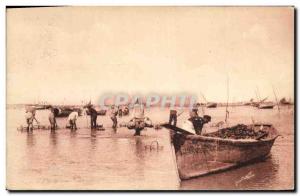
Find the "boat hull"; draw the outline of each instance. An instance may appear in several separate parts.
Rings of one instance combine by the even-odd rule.
[[[216,108],[217,107],[217,103],[208,103],[206,107],[209,108]]]
[[[259,109],[273,109],[274,107],[274,105],[261,105],[263,106],[258,106]]]
[[[180,179],[184,180],[195,177],[223,171],[235,167],[240,166],[253,161],[263,159],[269,154],[272,146],[276,138],[265,140],[246,140],[223,139],[219,138],[194,135],[186,135],[176,134],[172,136],[172,142],[174,146],[178,170]]]

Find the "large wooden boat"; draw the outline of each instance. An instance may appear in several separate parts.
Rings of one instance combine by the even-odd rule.
[[[259,124],[251,125],[255,131],[264,130],[268,132],[268,135],[263,138],[251,139],[229,139],[217,137],[213,137],[209,135],[195,135],[185,130],[165,123],[163,126],[171,130],[171,140],[174,148],[179,176],[182,180],[214,173],[219,172],[243,165],[247,163],[257,161],[263,159],[269,155],[272,146],[275,140],[278,136],[276,129],[272,125],[264,124]]]

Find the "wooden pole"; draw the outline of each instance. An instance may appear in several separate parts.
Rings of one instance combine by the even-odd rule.
[[[226,109],[225,113],[226,111],[225,116],[225,121],[227,124],[227,120],[229,116],[228,106],[229,98],[229,78],[227,75],[227,98]]]
[[[201,107],[203,115],[205,114],[205,110],[203,105],[201,105]],[[203,94],[201,93],[202,98],[203,98],[207,105],[207,101]],[[200,102],[200,104],[201,104],[201,103]]]
[[[258,96],[259,100],[260,103],[261,100],[260,93],[258,87],[256,86]]]
[[[276,93],[274,89],[274,88],[273,84],[272,87],[275,98],[276,101],[279,114],[280,116],[280,108],[279,104]]]

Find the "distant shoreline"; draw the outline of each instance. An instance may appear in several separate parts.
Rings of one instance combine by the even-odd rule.
[[[6,106],[7,108],[11,108],[15,107],[20,108],[24,107],[28,105],[37,106],[44,106],[44,104],[26,104],[22,103],[18,104],[8,104],[7,102]],[[251,106],[249,103],[248,105],[246,104],[250,102],[237,102],[233,103],[228,103],[228,107],[245,106]],[[57,105],[53,104],[56,106],[60,106],[77,107],[81,107],[85,106],[83,104],[79,104],[69,105],[68,104],[62,105],[64,104]],[[217,107],[226,107],[227,105],[227,103],[219,103],[215,102],[217,105]],[[153,105],[155,106],[151,106],[151,108],[160,107],[159,105]],[[199,108],[204,107],[206,107],[206,105],[204,104],[202,105],[200,105]],[[274,103],[272,104],[277,105],[276,103],[272,102],[265,102],[268,103]],[[286,106],[288,105],[282,104],[278,104],[281,106]],[[294,103],[291,103],[290,106],[294,106]],[[184,108],[188,108],[188,106],[184,106]],[[165,107],[168,108],[170,108],[170,106]],[[94,106],[98,106],[100,105],[96,105]],[[180,106],[176,106],[174,107],[178,107]],[[110,105],[105,105],[108,106]]]

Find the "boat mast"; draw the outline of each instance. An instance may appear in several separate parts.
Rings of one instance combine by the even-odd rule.
[[[279,104],[275,90],[273,84],[272,87],[275,98],[276,101],[279,114],[280,116],[280,108]]]
[[[200,107],[201,105],[203,116],[205,114],[204,105],[203,106],[200,102]],[[206,103],[207,106],[207,101],[205,97],[201,91],[200,93],[203,99]]]
[[[226,105],[225,118],[225,123],[227,123],[227,120],[229,117],[228,105],[229,99],[229,77],[227,74],[227,101]]]
[[[259,102],[261,102],[261,98],[259,90],[257,86],[256,87],[257,93],[259,100]]]

